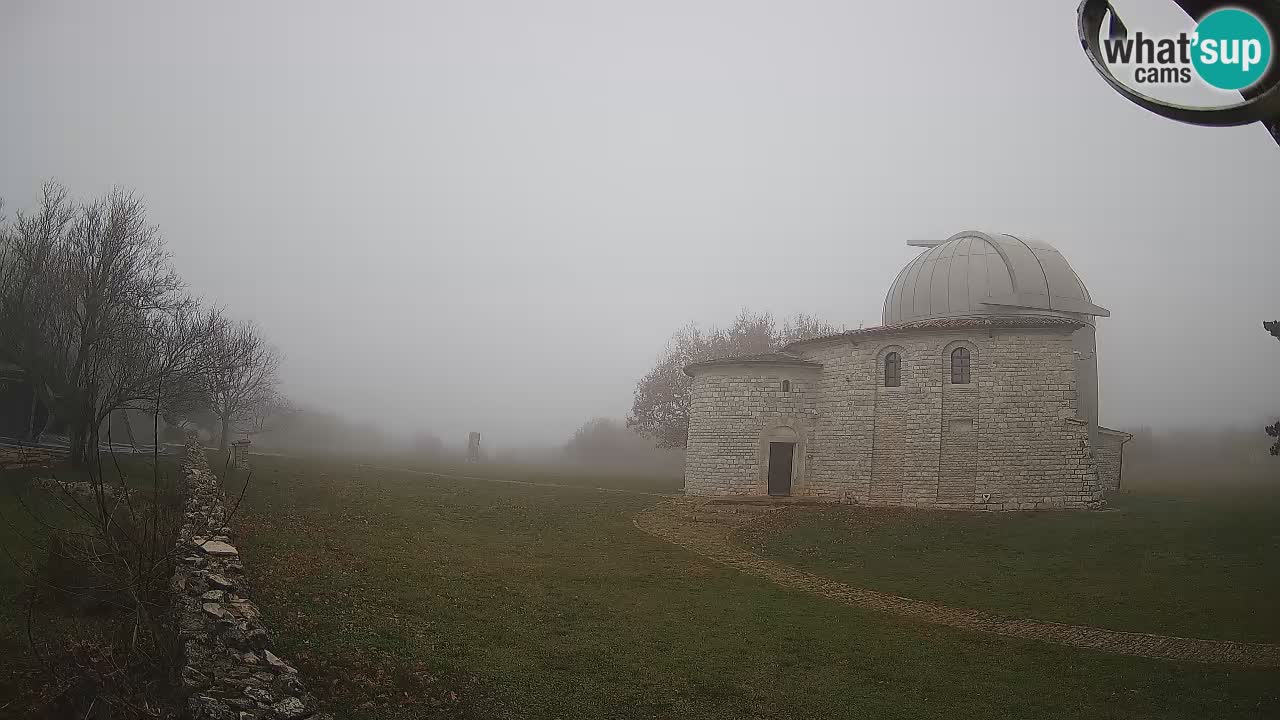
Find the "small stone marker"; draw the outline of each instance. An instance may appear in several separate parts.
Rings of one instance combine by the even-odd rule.
[[[470,432],[468,436],[468,445],[466,462],[471,463],[478,463],[480,460],[480,446],[481,436],[479,432]]]
[[[234,466],[236,470],[249,470],[249,448],[251,441],[247,439],[243,439],[231,443],[231,447]]]

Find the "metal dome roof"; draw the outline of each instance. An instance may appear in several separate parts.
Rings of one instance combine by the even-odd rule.
[[[883,317],[884,325],[894,325],[923,319],[993,315],[1045,315],[1070,317],[1092,324],[1092,316],[1109,316],[1109,311],[1092,303],[1087,289],[1062,254],[1046,242],[1019,238],[1012,235],[965,230],[942,242],[913,242],[909,245],[930,248],[918,256],[899,273],[885,299]]]

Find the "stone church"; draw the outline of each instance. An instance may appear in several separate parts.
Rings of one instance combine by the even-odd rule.
[[[867,504],[990,510],[1100,507],[1106,490],[1119,487],[1123,445],[1131,436],[1098,425],[1098,383],[1095,321],[1110,314],[1097,304],[1063,255],[1047,242],[968,230],[941,242],[911,243],[926,249],[898,273],[884,301],[883,325],[792,343],[776,353],[695,363],[684,370],[693,378],[685,477],[686,494],[704,496],[806,496]]]

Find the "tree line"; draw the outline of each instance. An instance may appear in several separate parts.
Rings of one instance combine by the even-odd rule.
[[[692,323],[674,332],[652,369],[636,382],[631,412],[626,419],[627,428],[650,439],[659,448],[682,448],[687,447],[692,380],[683,370],[692,363],[738,356],[747,356],[779,351],[789,343],[837,333],[843,330],[809,315],[801,314],[778,325],[770,313],[754,313],[744,308],[728,328],[711,327],[707,331]],[[586,438],[604,437],[600,427],[593,427],[593,422],[583,426],[568,447],[571,453],[581,454],[583,445],[607,447],[605,442],[586,443]],[[1280,341],[1280,321],[1263,321],[1263,329]],[[1271,438],[1280,437],[1280,420],[1263,428]],[[1280,439],[1276,439],[1268,449],[1272,456],[1280,456]]]
[[[205,305],[192,295],[175,269],[159,228],[147,221],[145,203],[132,192],[117,188],[98,198],[75,199],[64,185],[46,181],[34,208],[16,212],[11,220],[0,213],[0,359],[22,370],[50,416],[44,427],[66,428],[72,466],[82,466],[99,441],[100,429],[114,411],[144,411],[171,425],[181,426],[211,417],[223,450],[235,430],[260,424],[265,416],[285,403],[278,391],[279,355],[253,323],[231,318],[220,308]]]

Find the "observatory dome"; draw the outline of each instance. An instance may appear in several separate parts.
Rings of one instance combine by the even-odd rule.
[[[911,245],[929,248],[905,267],[897,276],[885,298],[882,323],[887,326],[931,318],[977,317],[993,315],[1047,315],[1073,318],[1092,325],[1094,316],[1109,316],[1109,311],[1094,304],[1086,287],[1062,254],[1047,242],[978,231],[963,231],[942,242],[916,242]]]

